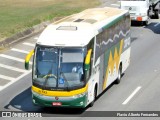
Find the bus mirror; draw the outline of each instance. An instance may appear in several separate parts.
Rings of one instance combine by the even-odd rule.
[[[29,52],[25,59],[25,69],[28,70],[29,70],[29,62],[31,57],[34,53],[34,50],[33,50]]]
[[[91,57],[92,49],[89,49],[86,56],[85,61],[85,71],[88,71],[90,68]]]

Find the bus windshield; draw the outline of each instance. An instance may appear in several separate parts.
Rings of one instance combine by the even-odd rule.
[[[44,89],[55,90],[71,90],[80,88],[84,86],[85,85],[84,74],[84,59],[86,55],[86,49],[84,48],[55,48],[51,47],[37,46],[36,48],[34,60],[33,73],[33,85]]]

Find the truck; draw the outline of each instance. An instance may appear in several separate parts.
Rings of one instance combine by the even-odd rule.
[[[131,20],[134,21],[138,21],[142,23],[143,24],[148,25],[151,18],[154,18],[159,19],[160,2],[159,0],[121,0],[120,8],[123,9],[128,10],[130,14]]]

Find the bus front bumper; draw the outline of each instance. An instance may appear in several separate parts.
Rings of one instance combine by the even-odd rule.
[[[87,104],[87,94],[85,93],[80,95],[70,96],[64,97],[48,96],[41,95],[37,93],[33,92],[32,93],[32,100],[34,105],[45,107],[63,107],[78,108],[85,108]]]

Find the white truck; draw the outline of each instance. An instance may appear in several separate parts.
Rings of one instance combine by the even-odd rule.
[[[160,0],[121,0],[120,8],[123,9],[128,10],[130,14],[130,16],[132,21],[139,21],[144,24],[147,25],[148,25],[150,18],[154,18],[153,17],[158,19],[159,17],[160,4]]]

